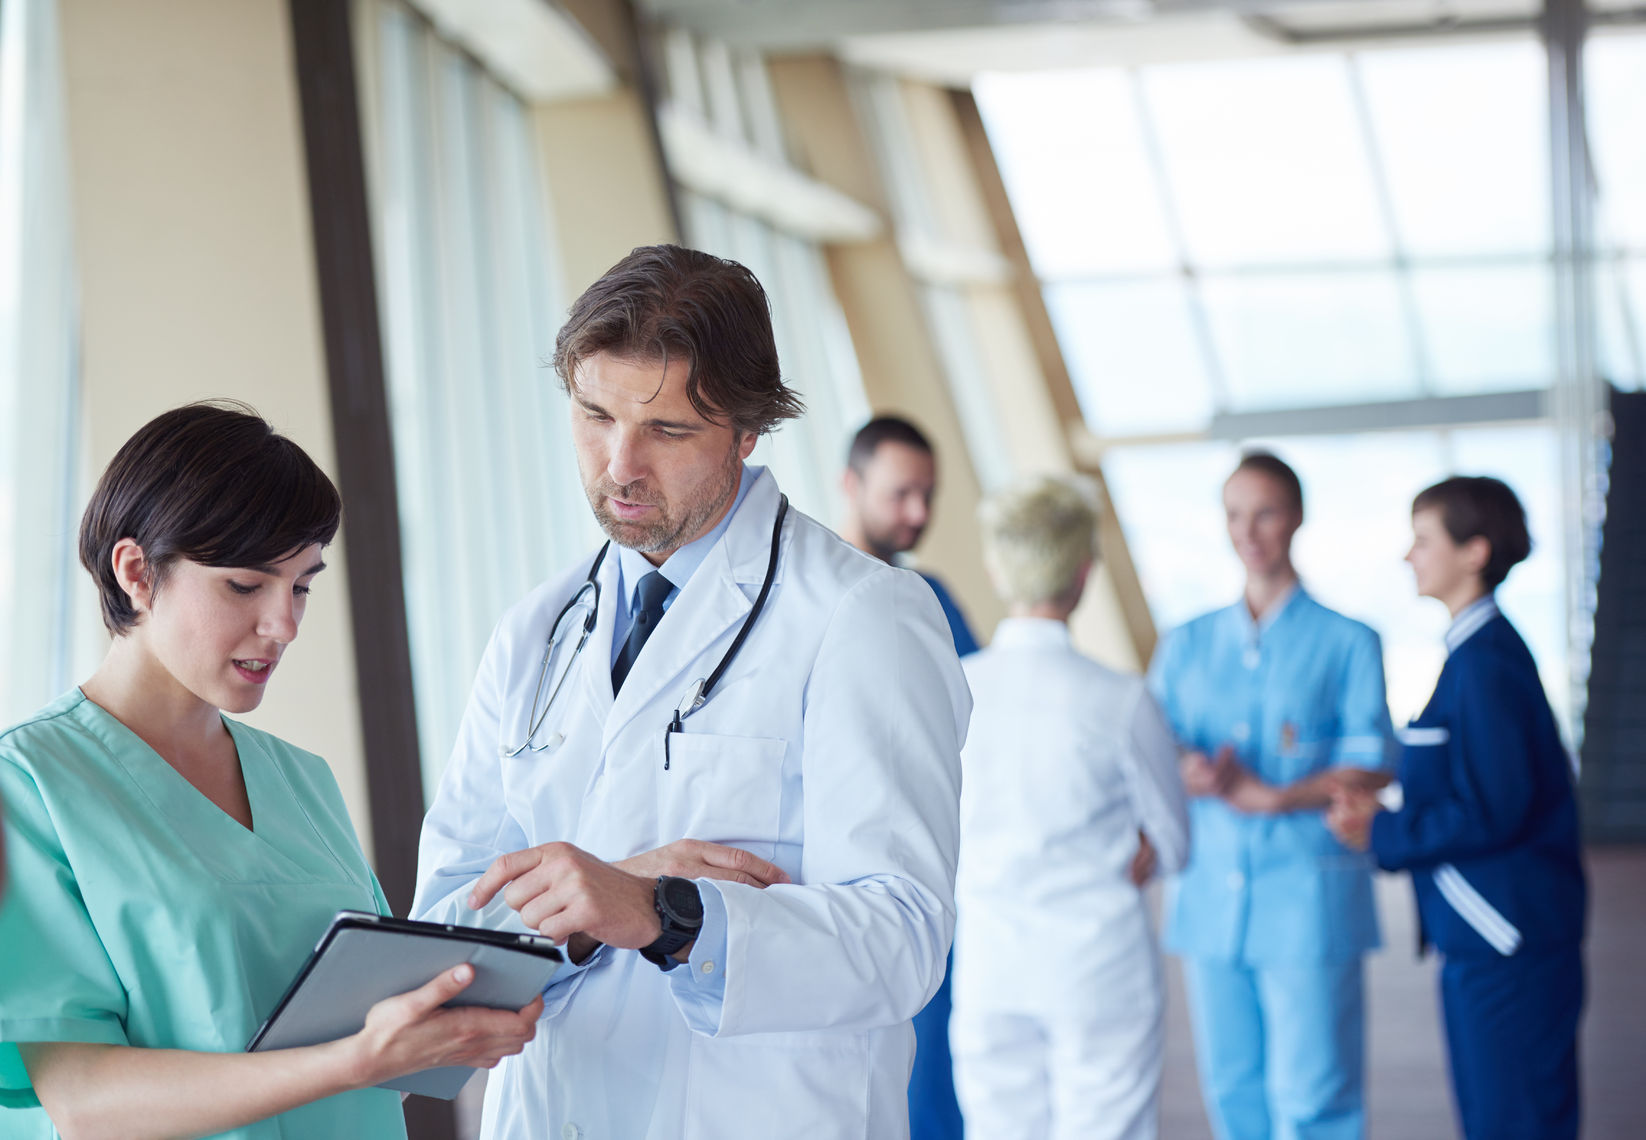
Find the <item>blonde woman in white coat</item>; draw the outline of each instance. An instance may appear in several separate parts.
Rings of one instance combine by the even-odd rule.
[[[973,1136],[1144,1140],[1155,1136],[1162,1055],[1161,963],[1140,887],[1157,871],[1176,871],[1187,857],[1188,825],[1173,736],[1141,677],[1108,670],[1072,648],[1068,624],[1095,561],[1097,516],[1089,494],[1073,480],[1039,479],[994,495],[980,511],[986,563],[1009,612],[988,648],[963,662],[975,701],[964,754],[952,1030],[957,1089],[968,1132]]]

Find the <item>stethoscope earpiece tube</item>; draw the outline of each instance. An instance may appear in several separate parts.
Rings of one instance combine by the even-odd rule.
[[[713,689],[735,659],[764,608],[773,585],[780,552],[781,531],[790,504],[786,495],[780,495],[779,507],[772,532],[768,565],[761,588],[750,611],[732,644],[709,677],[698,685],[685,713],[677,705],[672,719],[665,731],[665,772],[671,769],[670,736],[683,731],[683,718],[693,713],[707,701]]]

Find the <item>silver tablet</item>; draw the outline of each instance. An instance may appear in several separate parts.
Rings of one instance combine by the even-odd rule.
[[[564,959],[549,939],[534,935],[397,919],[364,912],[340,910],[282,998],[246,1048],[253,1052],[320,1044],[359,1032],[371,1007],[379,1001],[420,987],[443,971],[467,962],[475,968],[475,979],[448,1005],[518,1009],[530,1003],[545,987]],[[419,1071],[385,1083],[382,1087],[451,1100],[475,1071],[471,1067],[453,1066]]]

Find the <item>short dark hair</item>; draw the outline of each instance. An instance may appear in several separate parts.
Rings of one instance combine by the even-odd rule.
[[[1530,555],[1532,545],[1522,505],[1512,490],[1503,481],[1487,476],[1453,476],[1422,491],[1413,500],[1412,511],[1438,509],[1443,525],[1453,542],[1460,545],[1476,537],[1484,537],[1489,544],[1491,553],[1481,572],[1483,584],[1493,590],[1507,577],[1508,571]]]
[[[638,247],[611,268],[573,303],[556,339],[553,367],[569,394],[579,365],[586,358],[602,353],[633,361],[666,361],[673,355],[686,359],[689,369],[685,391],[694,409],[709,422],[729,422],[736,430],[765,435],[783,420],[804,415],[803,400],[782,379],[767,296],[754,274],[739,263],[695,250],[669,244]]]
[[[848,449],[847,462],[849,468],[861,475],[881,445],[888,442],[902,444],[930,454],[935,454],[932,445],[924,433],[909,420],[897,416],[883,415],[873,418],[855,434]]]
[[[1243,453],[1241,458],[1230,478],[1243,471],[1255,471],[1270,477],[1281,486],[1300,516],[1304,514],[1304,502],[1301,481],[1293,468],[1274,454],[1265,450],[1252,450]]]
[[[121,447],[104,472],[83,516],[79,537],[79,558],[99,588],[104,624],[113,635],[124,635],[140,618],[114,574],[111,552],[121,539],[131,538],[144,552],[151,589],[159,590],[171,565],[180,558],[217,568],[268,565],[307,545],[331,543],[339,527],[342,503],[333,483],[298,445],[280,434],[251,407],[234,401],[205,401],[167,411],[145,424]]]

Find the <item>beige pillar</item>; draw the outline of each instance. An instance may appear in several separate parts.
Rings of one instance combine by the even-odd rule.
[[[914,282],[905,268],[888,220],[884,236],[865,242],[828,246],[825,251],[833,284],[853,339],[869,404],[877,412],[902,414],[922,425],[939,455],[941,486],[935,518],[918,552],[920,563],[938,573],[959,599],[978,637],[985,641],[1004,611],[988,583],[977,541],[975,514],[982,490]],[[830,57],[798,57],[772,59],[768,67],[799,167],[890,217],[869,147],[855,117],[841,64]]]
[[[536,105],[533,114],[545,178],[556,245],[564,272],[562,291],[567,304],[635,246],[680,240],[670,210],[665,181],[644,103],[631,87],[606,96]]]
[[[1103,562],[1072,622],[1077,644],[1104,662],[1123,669],[1140,669],[1153,651],[1154,631],[1123,536],[1097,469],[1078,462],[1070,447],[1071,431],[1081,425],[1079,407],[970,94],[907,81],[899,86],[929,201],[928,225],[962,261],[998,265],[1000,274],[950,283],[965,303],[970,348],[978,354],[997,436],[1013,475],[1082,471],[1097,478],[1104,509]],[[943,505],[921,557],[949,577],[984,635],[1002,611],[983,570],[974,523],[980,482],[966,447],[948,377],[944,373],[913,279],[892,235],[877,241],[829,249],[831,271],[856,344],[870,401],[878,408],[903,410],[930,426],[944,459]],[[889,214],[879,176],[851,104],[840,64],[830,58],[774,60],[771,70],[791,136],[799,143],[801,164],[843,191]]]
[[[284,0],[59,0],[84,351],[82,378],[89,468],[95,475],[132,431],[159,412],[196,398],[231,397],[249,402],[333,473],[335,464],[288,17]],[[347,522],[341,541],[329,551],[298,640],[287,653],[262,708],[245,719],[329,760],[368,852],[371,848],[346,577],[343,567]]]

